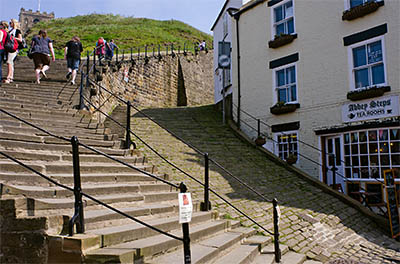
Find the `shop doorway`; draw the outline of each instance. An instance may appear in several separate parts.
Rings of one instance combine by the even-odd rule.
[[[327,163],[327,183],[330,187],[335,182],[334,188],[339,191],[344,192],[345,188],[344,173],[343,155],[341,150],[342,143],[341,145],[342,140],[341,136],[333,136],[331,137],[327,137],[325,143],[326,141],[325,151],[326,149],[326,155],[325,159]],[[332,169],[335,167],[337,172],[334,174]]]

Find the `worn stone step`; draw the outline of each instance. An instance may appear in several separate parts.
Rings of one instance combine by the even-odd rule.
[[[26,94],[30,94],[32,97],[41,98],[42,101],[57,100],[62,100],[67,101],[71,100],[74,96],[79,96],[78,92],[74,90],[66,90],[56,91],[53,86],[52,89],[40,89],[32,87],[20,87],[22,86],[14,87],[9,87],[3,86],[0,90],[0,94],[4,97],[11,97],[15,96],[17,98],[26,96]]]
[[[139,193],[162,192],[169,192],[173,191],[169,185],[157,183],[127,184],[125,183],[121,184],[113,183],[115,184],[107,183],[93,183],[89,184],[85,183],[82,186],[82,191],[87,194],[92,196],[99,195],[105,195],[111,193],[115,194],[130,193]],[[65,189],[60,187],[50,187],[18,185],[4,184],[2,190],[3,194],[14,195],[19,195],[21,194],[31,198],[61,198],[70,197],[74,195],[71,191]],[[73,184],[69,187],[73,188]]]
[[[88,173],[81,174],[81,182],[111,182],[122,183],[137,182],[154,181],[153,178],[138,172],[132,172],[130,173],[104,173],[86,174]],[[73,179],[72,175],[57,175],[59,174],[51,176],[59,182],[63,184],[68,184],[73,183]],[[159,178],[166,179],[165,175],[155,175],[159,177]]]
[[[221,255],[223,251],[225,251],[232,247],[236,244],[240,243],[244,239],[256,233],[255,229],[249,228],[240,227],[238,228],[232,229],[227,232],[215,235],[215,236],[191,244],[191,260],[193,264],[196,263],[198,264],[203,263],[211,263],[213,260]],[[184,263],[184,256],[182,250],[179,249],[172,252],[164,254],[158,257],[145,261],[149,264],[168,263]]]
[[[80,162],[92,162],[97,163],[108,162],[112,161],[108,158],[100,155],[80,155],[79,160],[80,158]],[[131,155],[133,156],[122,157],[118,157],[118,160],[122,161],[129,164],[135,164],[140,165],[138,164],[144,165],[147,161],[145,157],[143,156]],[[72,161],[72,155],[62,155],[61,160],[66,161]]]
[[[139,239],[129,242],[114,245],[90,251],[85,255],[85,263],[132,263],[132,259],[145,259],[157,254],[179,247],[182,247],[182,242],[169,237],[168,236],[155,234],[156,231],[148,230],[148,228],[144,231],[153,234],[153,236],[146,235],[146,238]],[[204,222],[203,218],[198,225],[195,222],[197,213],[194,213],[190,227],[190,237],[192,242],[197,241],[203,238],[213,235],[220,232],[224,232],[229,226],[229,222],[220,220]],[[179,237],[182,237],[181,225],[177,223],[174,229],[162,229],[163,230],[173,230],[168,232]]]
[[[78,138],[79,142],[93,147],[115,148],[119,148],[121,142],[119,141],[113,141],[95,140],[83,138]],[[66,144],[70,144],[70,142],[60,139],[50,136],[44,136],[43,139],[43,143],[50,144],[59,144],[63,145]]]
[[[212,263],[219,264],[234,263],[241,264],[250,263],[254,260],[257,255],[259,251],[258,245],[255,245],[252,244],[248,245],[240,245],[234,248],[232,251],[218,259],[214,262]]]
[[[82,174],[87,173],[124,173],[135,172],[139,171],[127,166],[114,162],[111,161],[107,163],[80,163],[80,171]],[[50,164],[45,164],[46,173],[50,174],[73,173],[73,164],[69,162],[60,162],[56,163]],[[151,173],[155,173],[155,167],[151,165],[138,164],[133,167]]]
[[[4,148],[12,150],[21,149],[33,150],[48,151],[66,152],[69,153],[73,151],[71,145],[46,144],[37,143],[33,142],[24,142],[5,140],[0,139],[0,145]],[[120,156],[124,156],[128,154],[130,150],[113,149],[100,147],[96,147],[97,150],[110,155]],[[79,152],[83,154],[93,154],[93,151],[90,150],[83,147],[79,147]]]
[[[159,192],[157,193],[131,194],[117,194],[99,195],[95,197],[97,199],[103,202],[108,204],[121,203],[143,202],[147,203],[151,203],[161,199],[165,201],[177,199],[177,194],[169,192]],[[74,208],[74,203],[75,201],[73,197],[69,198],[58,198],[60,199],[52,198],[39,198],[33,199],[32,205],[35,210],[52,210],[69,209]],[[87,206],[97,205],[97,203],[87,198],[83,197],[84,204]],[[41,212],[43,213],[38,212],[38,214],[46,213],[46,211]]]
[[[1,131],[2,129],[0,126],[0,139],[6,140],[10,140],[23,141],[29,142],[44,143],[44,137],[26,134],[16,133],[11,132],[7,132]]]

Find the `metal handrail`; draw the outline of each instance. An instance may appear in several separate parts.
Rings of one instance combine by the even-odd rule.
[[[322,169],[323,165],[316,161],[300,153],[298,153],[298,155],[304,158],[321,167]],[[344,175],[338,172],[335,172],[335,175],[337,175],[344,179],[346,181],[352,182],[356,182],[359,180],[349,179]],[[272,126],[251,115],[243,110],[239,110],[255,120],[259,120],[265,125],[270,128]],[[298,139],[297,141],[316,150],[322,154],[322,150]],[[379,183],[384,184],[384,181],[375,177],[373,177],[374,180]],[[245,123],[246,125],[252,129],[252,130],[257,131],[257,129],[248,124],[242,120],[241,122]],[[274,143],[279,143],[271,137],[267,137]],[[340,159],[341,163],[345,164],[345,160]],[[364,188],[360,186],[361,190],[365,190]],[[237,107],[235,104],[232,105]],[[281,133],[284,134],[286,133]]]

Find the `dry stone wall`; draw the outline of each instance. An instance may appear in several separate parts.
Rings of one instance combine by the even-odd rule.
[[[164,107],[193,106],[213,103],[214,94],[213,83],[212,52],[206,53],[202,52],[196,55],[194,54],[179,54],[156,57],[136,59],[122,62],[117,65],[107,66],[102,70],[102,80],[100,84],[112,92],[117,94],[126,100],[130,100],[135,105],[149,107]],[[119,102],[108,93],[98,88],[97,95],[92,96],[91,101],[104,112],[110,113]],[[103,120],[102,116],[98,115],[99,120]]]

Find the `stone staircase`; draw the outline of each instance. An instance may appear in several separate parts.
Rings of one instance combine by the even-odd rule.
[[[74,196],[72,192],[57,186],[0,155],[0,202],[14,201],[16,221],[3,221],[1,235],[12,237],[21,242],[18,247],[3,241],[0,258],[2,263],[21,262],[46,263],[183,263],[182,242],[158,233],[99,205],[84,197],[85,234],[67,235],[68,222],[74,211]],[[112,134],[110,129],[93,119],[89,112],[76,111],[73,107],[78,103],[78,87],[67,84],[65,78],[65,62],[61,60],[53,62],[48,73],[49,80],[43,80],[40,85],[33,83],[34,77],[32,62],[25,58],[20,58],[16,63],[15,83],[1,85],[0,91],[0,109],[10,113],[58,136],[69,138],[76,136],[83,143],[136,167],[165,179],[169,178],[154,166],[137,150],[122,150],[118,135]],[[169,186],[80,146],[80,166],[83,192],[153,226],[182,238],[181,226],[178,222],[177,191]],[[240,222],[220,218],[217,212],[201,212],[195,200],[190,230],[192,263],[274,263],[272,237],[259,235],[255,229],[241,226]],[[0,151],[18,160],[61,184],[73,187],[73,172],[71,148],[70,142],[54,137],[0,111]],[[11,224],[19,220],[34,223],[43,218],[45,222],[42,228],[46,249],[31,247],[23,250],[24,233],[31,230],[19,230]],[[282,263],[308,263],[304,255],[288,251],[284,246]],[[18,253],[11,255],[5,252],[31,252],[28,254]],[[36,228],[34,224],[28,224],[32,229]],[[35,250],[40,253],[31,254]]]

